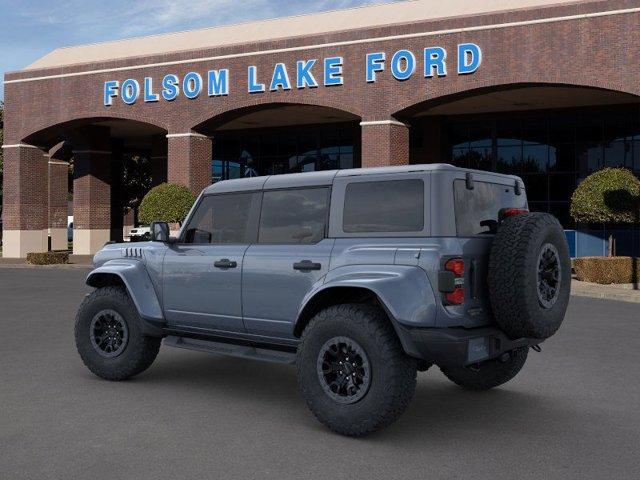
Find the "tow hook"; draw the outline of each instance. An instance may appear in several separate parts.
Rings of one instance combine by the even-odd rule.
[[[531,349],[535,351],[536,352],[540,353],[541,351],[542,350],[540,345],[533,345],[532,347],[531,345]]]

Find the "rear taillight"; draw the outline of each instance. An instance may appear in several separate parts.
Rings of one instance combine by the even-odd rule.
[[[445,263],[445,270],[452,272],[457,277],[463,277],[465,269],[464,260],[461,258],[457,258],[449,260]]]
[[[465,293],[464,286],[465,264],[463,258],[454,258],[446,261],[444,265],[445,272],[450,272],[454,277],[454,286],[453,290],[444,293],[444,299],[447,304],[452,305],[462,305],[464,302]]]
[[[499,215],[499,220],[501,221],[505,219],[506,218],[530,212],[526,209],[518,208],[504,208],[500,210]]]
[[[460,287],[456,287],[454,291],[449,293],[445,293],[445,299],[449,304],[454,305],[462,305],[464,302],[464,288]]]

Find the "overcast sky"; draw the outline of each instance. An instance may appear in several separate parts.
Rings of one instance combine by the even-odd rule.
[[[183,0],[112,0],[108,2],[91,0],[70,0],[64,1],[46,0],[0,0],[0,74],[21,69],[55,48],[167,32],[185,30],[246,21],[337,9],[369,4],[387,3],[391,0]],[[4,89],[0,83],[0,99],[4,98]]]

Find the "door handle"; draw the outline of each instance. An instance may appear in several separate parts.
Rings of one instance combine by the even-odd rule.
[[[312,262],[309,260],[304,260],[293,264],[293,268],[296,270],[303,271],[321,270],[321,264]]]
[[[228,259],[222,259],[214,262],[214,267],[218,268],[223,269],[237,268],[237,262],[233,261],[231,261]]]

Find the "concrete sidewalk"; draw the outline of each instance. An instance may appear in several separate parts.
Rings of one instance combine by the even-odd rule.
[[[640,290],[634,288],[634,284],[604,285],[581,281],[574,279],[572,281],[572,289],[571,294],[577,296],[620,301],[640,303]]]

